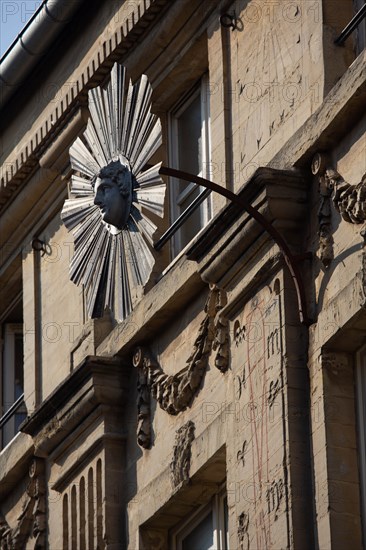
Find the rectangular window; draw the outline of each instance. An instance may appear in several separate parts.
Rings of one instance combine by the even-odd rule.
[[[176,106],[170,113],[170,163],[172,167],[206,178],[210,179],[210,138],[209,129],[210,123],[209,108],[208,79],[206,75]],[[175,235],[173,239],[173,256],[176,256],[210,219],[211,215],[211,200],[209,196],[193,212]],[[199,195],[206,190],[193,183],[189,183],[183,180],[174,180],[172,184],[171,201],[171,217],[172,223],[180,217],[195,200],[199,201]]]
[[[189,516],[183,523],[183,524],[172,533],[172,546],[173,550],[190,550],[194,549],[207,550],[229,550],[228,521],[227,501],[225,493],[219,495],[215,495],[210,504],[200,508],[195,514]]]
[[[1,379],[2,393],[1,397],[2,413],[0,418],[1,438],[2,448],[6,446],[16,434],[19,430],[19,426],[26,417],[24,401],[24,382],[23,359],[23,325],[20,323],[4,323],[2,326],[2,331],[3,349],[1,365]]]

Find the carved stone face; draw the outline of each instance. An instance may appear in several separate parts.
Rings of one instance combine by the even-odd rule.
[[[100,208],[103,221],[113,226],[118,229],[122,229],[126,225],[130,212],[132,200],[132,179],[130,170],[119,161],[113,161],[100,171],[95,182],[94,189],[94,204]]]

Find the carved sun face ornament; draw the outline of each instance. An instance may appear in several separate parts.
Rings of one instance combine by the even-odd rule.
[[[69,199],[65,201],[62,213],[63,222],[74,236],[74,254],[70,266],[70,277],[73,282],[84,285],[88,314],[93,318],[102,316],[106,308],[112,310],[117,319],[122,320],[131,312],[140,290],[148,282],[154,263],[154,258],[150,250],[157,227],[148,217],[149,213],[163,217],[164,208],[165,186],[159,175],[160,163],[144,171],[143,168],[162,143],[160,119],[151,113],[151,98],[152,90],[146,76],[142,75],[138,84],[125,86],[125,67],[115,63],[107,87],[98,87],[89,91],[89,103],[90,117],[82,139],[78,138],[70,149],[70,158],[73,171]]]

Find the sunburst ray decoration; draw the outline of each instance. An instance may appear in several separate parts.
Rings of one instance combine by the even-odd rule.
[[[160,163],[144,171],[144,167],[162,143],[161,124],[159,118],[151,113],[151,99],[152,89],[145,74],[136,85],[126,84],[126,69],[115,63],[107,87],[98,87],[89,91],[89,106],[90,116],[83,140],[78,137],[70,149],[71,165],[74,171],[71,183],[71,198],[66,200],[62,212],[63,222],[74,237],[74,253],[70,266],[70,278],[75,283],[84,285],[88,314],[93,318],[102,316],[106,308],[110,308],[117,319],[122,320],[132,311],[135,289],[146,284],[150,276],[154,263],[154,258],[150,249],[157,227],[147,216],[150,212],[162,218],[164,209],[165,185],[159,175]]]

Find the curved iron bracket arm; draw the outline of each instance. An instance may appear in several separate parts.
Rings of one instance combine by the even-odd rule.
[[[242,207],[245,211],[259,223],[279,247],[282,253],[289,270],[295,286],[297,296],[300,319],[301,323],[309,327],[313,322],[309,319],[307,312],[307,307],[304,283],[298,263],[299,259],[294,256],[283,238],[280,234],[273,226],[261,213],[242,197],[237,195],[229,190],[207,179],[179,170],[164,166],[160,167],[160,174],[169,176],[197,184],[213,191],[223,196]]]

